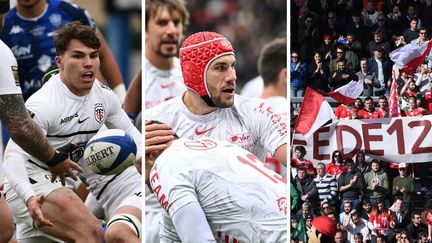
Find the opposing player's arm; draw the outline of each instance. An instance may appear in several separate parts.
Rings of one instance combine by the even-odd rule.
[[[172,220],[175,227],[178,235],[183,243],[194,243],[198,242],[207,243],[211,243],[216,242],[203,210],[198,202],[193,202],[184,206],[176,211],[172,216]],[[194,226],[193,227],[192,231],[190,226]]]

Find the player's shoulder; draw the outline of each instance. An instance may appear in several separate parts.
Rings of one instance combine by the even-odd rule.
[[[182,107],[184,107],[185,106],[182,100],[182,96],[177,96],[161,103],[148,109],[146,109],[146,116],[154,116],[161,113],[162,112],[176,113],[181,111]]]

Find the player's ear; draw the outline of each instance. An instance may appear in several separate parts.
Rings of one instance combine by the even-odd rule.
[[[63,66],[62,61],[62,57],[60,56],[56,56],[55,59],[56,65],[60,68],[58,69],[62,69]]]

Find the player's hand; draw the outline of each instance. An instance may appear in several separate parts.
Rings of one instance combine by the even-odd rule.
[[[149,121],[145,120],[145,154],[162,150],[166,148],[167,147],[166,143],[172,140],[174,140],[174,136],[173,136],[175,133],[168,124],[153,124]]]
[[[46,226],[51,227],[55,225],[49,220],[45,218],[44,218],[41,207],[45,199],[45,195],[39,195],[37,196],[31,196],[27,201],[27,206],[29,210],[29,212],[37,227],[44,227]]]
[[[66,184],[66,180],[65,179],[66,175],[69,175],[73,180],[77,181],[78,179],[77,175],[76,174],[73,170],[75,170],[81,173],[83,172],[83,170],[79,165],[68,158],[66,160],[52,167],[49,167],[49,170],[52,174],[51,182],[54,182],[57,178],[58,177],[61,181],[61,183],[64,187]]]

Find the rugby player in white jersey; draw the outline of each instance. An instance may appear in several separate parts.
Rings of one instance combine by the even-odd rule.
[[[131,135],[138,147],[137,158],[140,159],[141,135],[133,125],[124,111],[117,96],[108,88],[95,79],[96,73],[99,68],[99,53],[100,43],[93,28],[75,22],[66,25],[53,36],[57,54],[56,60],[60,73],[51,77],[49,81],[26,102],[27,109],[32,113],[33,119],[42,129],[55,148],[60,148],[74,143],[78,146],[70,153],[73,160],[82,163],[83,149],[88,140],[95,135],[102,126],[121,129]],[[5,197],[7,203],[12,209],[17,227],[17,239],[21,242],[61,242],[65,241],[82,242],[101,242],[104,236],[99,222],[90,212],[79,198],[67,187],[62,187],[58,181],[51,183],[47,167],[37,159],[26,153],[11,140],[6,148],[4,165],[7,178]],[[105,235],[106,242],[139,242],[141,210],[141,177],[135,167],[131,167],[119,174],[112,176],[103,176],[92,173],[88,167],[83,166],[85,170],[80,176],[90,191],[103,206],[106,214],[110,218]]]
[[[234,51],[229,41],[222,35],[212,32],[199,32],[187,38],[180,49],[180,58],[183,76],[185,84],[188,88],[182,96],[176,97],[150,109],[146,110],[146,119],[157,120],[169,125],[180,137],[193,139],[206,136],[226,140],[250,151],[263,161],[266,153],[273,155],[277,160],[286,165],[287,126],[280,115],[271,111],[267,106],[260,106],[260,102],[240,96],[235,95],[236,81],[236,75],[234,67],[235,62]],[[152,125],[146,124],[146,145],[151,144],[155,134]],[[150,201],[146,193],[146,203]],[[153,204],[157,201],[153,199]]]
[[[264,89],[260,97],[261,102],[271,107],[273,111],[281,115],[287,123],[287,109],[288,105],[287,96],[287,38],[277,38],[264,46],[260,54],[258,61],[258,71],[263,78],[264,82]],[[276,172],[286,177],[287,174],[285,166],[281,166],[279,162],[270,156],[267,156],[265,160],[265,164]]]
[[[53,178],[60,177],[61,183],[65,183],[65,179],[64,175],[68,174],[76,180],[76,175],[69,169],[73,168],[81,171],[81,168],[75,163],[70,160],[66,154],[60,153],[52,146],[37,125],[32,120],[25,108],[18,77],[18,68],[16,59],[11,51],[4,42],[0,40],[0,119],[10,135],[22,148],[42,161],[49,166],[49,170],[54,174]],[[8,242],[11,238],[15,229],[13,222],[12,214],[5,202],[0,189],[0,242]],[[0,33],[3,27],[4,15],[9,11],[9,0],[0,0]]]
[[[146,15],[145,28],[146,32],[145,45],[146,52],[144,61],[145,69],[145,109],[149,108],[181,94],[186,90],[182,77],[179,60],[177,57],[179,45],[183,38],[183,32],[188,23],[189,14],[182,0],[154,0],[150,1],[146,1]]]
[[[144,58],[145,72],[145,109],[148,109],[169,99],[181,95],[186,89],[183,80],[180,66],[180,62],[177,57],[180,44],[183,39],[184,29],[188,26],[189,14],[182,0],[153,0],[145,2],[146,11],[145,32],[146,30],[145,43],[145,60]],[[159,221],[162,210],[152,194],[145,188],[146,192],[145,217],[146,222],[145,227],[145,242],[150,242],[155,243],[159,242]]]
[[[165,209],[161,226],[161,242],[203,243],[208,242],[267,242],[272,243],[287,242],[287,193],[286,180],[281,176],[265,167],[261,161],[251,153],[229,142],[211,138],[204,138],[193,140],[181,138],[168,143],[168,148],[163,151],[149,153],[146,158],[146,182],[157,196],[161,204]]]

